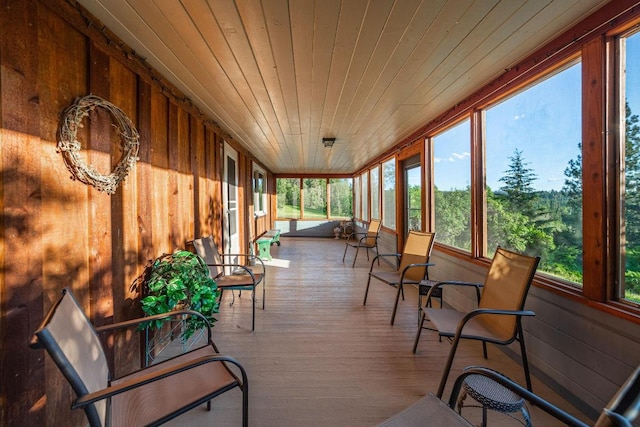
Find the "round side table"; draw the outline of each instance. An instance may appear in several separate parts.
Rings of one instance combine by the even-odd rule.
[[[486,427],[487,419],[487,410],[491,410],[505,414],[518,421],[527,427],[532,427],[530,415],[523,398],[504,387],[490,378],[480,375],[469,375],[463,382],[461,392],[457,404],[459,413],[461,413],[466,397],[469,396],[478,402],[482,408],[482,427]],[[511,414],[518,412],[522,414],[523,420],[520,420]],[[471,407],[475,405],[467,405]]]

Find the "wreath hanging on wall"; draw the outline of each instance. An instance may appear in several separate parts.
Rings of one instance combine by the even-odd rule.
[[[78,99],[70,107],[65,110],[60,124],[58,136],[58,151],[62,154],[66,167],[72,174],[72,179],[94,186],[98,190],[110,194],[114,194],[119,184],[123,181],[138,159],[139,135],[132,122],[120,108],[97,96],[89,95]],[[123,155],[109,175],[103,175],[92,165],[87,165],[79,155],[81,145],[77,138],[77,129],[82,126],[82,120],[97,108],[105,109],[110,115],[112,123],[119,135]]]

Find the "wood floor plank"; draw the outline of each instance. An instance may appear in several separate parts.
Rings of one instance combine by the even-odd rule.
[[[255,331],[251,333],[251,301],[249,293],[236,294],[233,306],[228,305],[233,295],[227,293],[213,329],[214,339],[222,352],[238,359],[247,370],[250,384],[250,425],[270,427],[305,426],[373,426],[413,403],[427,393],[436,391],[450,345],[447,341],[440,342],[432,331],[423,331],[417,354],[411,353],[417,326],[417,289],[407,289],[393,326],[389,325],[396,289],[379,282],[372,282],[366,307],[362,303],[370,264],[362,253],[353,269],[349,257],[342,263],[344,240],[305,238],[281,238],[281,246],[271,246],[272,260],[267,267],[266,310],[261,309],[262,292],[259,288]],[[496,347],[489,345],[489,359],[483,359],[480,342],[462,342],[458,350],[445,394],[447,399],[455,377],[466,365],[481,365],[497,369],[520,383],[525,383],[521,366]],[[212,412],[197,408],[173,421],[170,425],[209,426],[240,426],[241,410],[240,391],[235,390],[213,400]],[[586,418],[534,377],[534,391],[580,418]],[[535,408],[531,408],[534,425],[559,425]],[[489,413],[490,425],[520,425],[504,415]],[[480,411],[469,408],[462,413],[478,423]]]

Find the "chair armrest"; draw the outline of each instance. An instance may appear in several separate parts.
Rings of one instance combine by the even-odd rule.
[[[372,272],[375,261],[379,259],[380,258],[391,257],[395,257],[396,259],[396,264],[397,264],[401,256],[401,254],[399,253],[389,253],[387,254],[377,254],[373,259],[371,265],[370,272]]]
[[[523,387],[501,374],[488,368],[476,367],[471,367],[464,370],[457,378],[454,384],[449,400],[448,404],[451,408],[455,407],[464,379],[470,375],[481,375],[489,378],[523,398],[550,415],[568,425],[579,427],[587,427],[587,425],[573,416]]]
[[[220,255],[223,259],[227,257],[241,257],[245,258],[249,260],[259,261],[262,265],[264,268],[264,263],[260,257],[255,255],[238,253],[231,253],[229,254],[220,254]]]
[[[111,324],[95,327],[96,332],[107,332],[111,330],[136,326],[141,323],[147,322],[149,321],[181,316],[186,315],[192,315],[201,318],[205,323],[209,324],[205,316],[198,312],[193,310],[176,310],[165,313],[137,318]]]
[[[463,329],[467,322],[476,317],[482,315],[489,315],[487,314],[496,315],[519,316],[519,317],[528,316],[535,316],[535,312],[528,310],[515,310],[493,309],[475,309],[465,314],[463,318],[460,321],[455,332],[454,341],[459,339],[462,334]]]
[[[255,275],[251,269],[245,265],[240,264],[226,263],[206,263],[207,266],[233,267],[243,270],[252,277],[252,281],[257,284],[256,282]],[[220,277],[220,274],[217,276],[216,277]],[[215,281],[215,278],[212,279]]]
[[[247,384],[246,373],[242,365],[233,358],[225,355],[216,354],[201,357],[185,362],[173,365],[170,367],[156,371],[154,373],[137,377],[132,379],[80,397],[75,400],[72,405],[72,409],[76,409],[116,395],[150,383],[194,368],[212,362],[228,362],[236,366],[240,371],[242,378],[242,386],[246,388]]]
[[[434,266],[436,264],[432,263],[413,263],[405,267],[401,273],[401,278],[400,283],[401,285],[404,281],[404,277],[407,271],[408,271],[413,268],[424,267]]]
[[[470,287],[474,287],[476,291],[477,303],[479,303],[480,297],[480,289],[484,286],[482,283],[478,283],[461,281],[440,281],[432,285],[428,292],[426,297],[427,301],[431,298],[432,293],[438,288],[445,286],[453,286]]]

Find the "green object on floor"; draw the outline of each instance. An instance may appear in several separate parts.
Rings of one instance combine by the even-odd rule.
[[[258,256],[262,259],[272,260],[272,258],[270,252],[270,248],[272,240],[271,238],[259,238],[256,242],[258,246]]]

